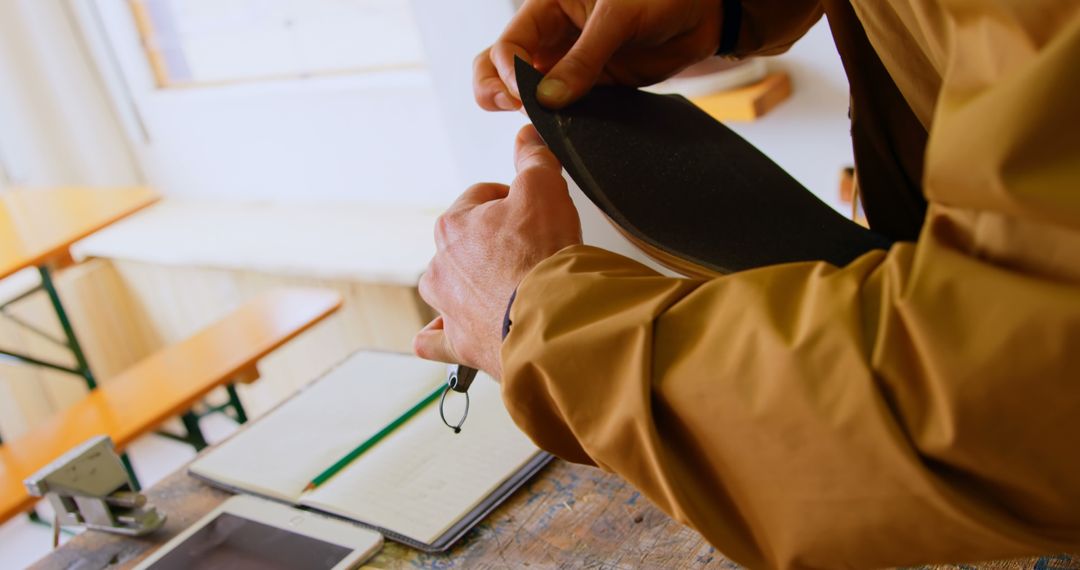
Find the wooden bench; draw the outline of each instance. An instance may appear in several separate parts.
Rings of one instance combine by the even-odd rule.
[[[214,389],[237,382],[251,382],[258,378],[256,365],[260,359],[337,310],[342,299],[336,292],[317,289],[284,289],[265,294],[249,302],[190,338],[157,352],[88,394],[85,398],[45,423],[0,446],[0,522],[31,509],[37,499],[29,495],[22,481],[65,452],[94,435],[105,434],[110,436],[119,451],[138,438],[155,430],[172,417],[189,413],[192,407]]]

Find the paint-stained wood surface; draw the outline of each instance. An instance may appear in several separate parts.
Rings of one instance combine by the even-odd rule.
[[[739,568],[719,554],[696,533],[670,519],[619,478],[593,468],[555,461],[445,554],[425,554],[389,541],[367,567],[379,568],[569,568]],[[168,514],[166,525],[158,534],[141,540],[97,533],[83,533],[32,567],[38,569],[73,568],[88,569],[129,567],[218,505],[229,496],[178,471],[148,491],[152,502]],[[1080,558],[1056,557],[948,568],[1053,569],[1080,568]]]

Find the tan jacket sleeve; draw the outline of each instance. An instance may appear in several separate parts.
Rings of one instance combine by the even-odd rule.
[[[1075,98],[1080,91],[1080,16],[1072,9],[1013,22],[999,12],[983,18],[967,9],[942,25],[951,32],[952,51],[929,142],[925,186],[931,207],[919,241],[865,255],[843,269],[820,263],[786,264],[700,281],[665,278],[628,259],[586,246],[573,246],[540,263],[521,284],[510,314],[513,324],[502,348],[504,399],[516,423],[541,446],[573,461],[590,462],[624,477],[673,517],[695,528],[723,553],[750,567],[871,567],[936,561],[994,559],[1080,549],[1080,114]]]

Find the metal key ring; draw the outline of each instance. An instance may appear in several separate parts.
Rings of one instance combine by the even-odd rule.
[[[446,397],[449,392],[453,391],[456,383],[457,377],[453,376],[444,389],[440,399],[439,410],[440,416],[445,425],[453,429],[455,434],[460,433],[462,427],[468,415],[470,400],[468,392],[463,392],[465,399],[465,408],[459,422],[455,425],[451,424],[445,417],[444,408]]]

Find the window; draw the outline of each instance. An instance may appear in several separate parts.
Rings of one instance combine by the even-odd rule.
[[[411,3],[403,0],[129,0],[149,60],[159,87],[188,86],[365,72],[425,65],[419,32],[413,21]]]

